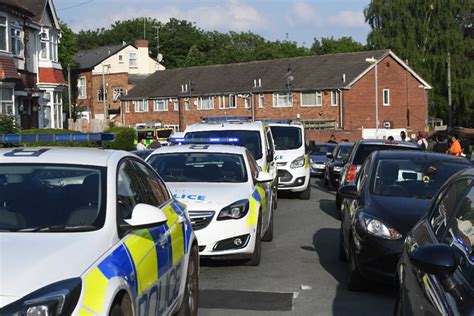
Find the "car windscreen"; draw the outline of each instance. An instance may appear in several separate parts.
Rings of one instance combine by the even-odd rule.
[[[39,232],[67,232],[97,230],[103,226],[105,220],[106,168],[64,165],[28,164],[0,165],[0,231]]]
[[[375,177],[373,183],[373,193],[377,195],[416,198],[424,198],[428,199],[432,198],[449,177],[458,171],[467,168],[468,165],[455,162],[429,159],[380,159],[375,166]]]
[[[154,131],[150,130],[141,130],[136,132],[137,134],[137,138],[140,139],[154,139]]]
[[[337,156],[336,154],[336,159],[347,160],[349,156],[352,149],[352,146],[340,146],[338,149]]]
[[[313,155],[326,155],[327,152],[331,152],[336,146],[336,144],[318,144],[310,148],[310,154]]]
[[[416,148],[411,147],[401,146],[389,144],[362,144],[357,148],[356,149],[357,151],[354,158],[353,164],[360,165],[364,162],[367,157],[373,152],[379,150],[416,150]]]
[[[169,138],[173,131],[172,129],[161,129],[163,130],[157,129],[156,132],[156,137],[159,138]]]
[[[262,153],[260,133],[257,131],[235,130],[215,130],[211,131],[206,131],[190,132],[186,133],[185,138],[201,139],[216,138],[237,138],[238,140],[237,146],[238,144],[247,148],[254,158],[256,160],[261,159],[263,155]]]
[[[150,156],[147,162],[158,172],[165,182],[202,182],[225,183],[240,183],[247,182],[247,173],[244,161],[242,155],[219,153],[187,152],[179,152],[181,153],[158,154]]]
[[[271,130],[274,141],[276,151],[277,150],[286,150],[297,149],[302,146],[302,134],[301,129],[297,127],[287,126],[270,126]]]

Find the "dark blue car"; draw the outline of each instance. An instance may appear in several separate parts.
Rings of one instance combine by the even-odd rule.
[[[327,157],[327,153],[329,153],[333,151],[337,144],[333,143],[315,143],[314,146],[310,146],[309,150],[310,160],[310,176],[322,177],[324,176],[326,165],[325,165]]]
[[[327,158],[324,179],[324,184],[331,190],[337,189],[339,186],[339,182],[341,171],[349,156],[354,144],[352,143],[339,143],[336,147],[332,152],[327,152]]]

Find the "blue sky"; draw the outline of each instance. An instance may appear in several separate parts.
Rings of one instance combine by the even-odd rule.
[[[365,43],[370,28],[364,21],[363,11],[370,0],[219,0],[78,0],[55,0],[55,4],[59,17],[76,31],[83,29],[93,29],[101,27],[109,27],[114,21],[146,16],[165,22],[173,17],[194,22],[199,28],[210,31],[214,30],[225,32],[230,30],[239,31],[251,31],[271,40],[283,40],[288,36],[288,40],[297,41],[300,45],[311,46],[313,38],[351,36],[357,41]]]

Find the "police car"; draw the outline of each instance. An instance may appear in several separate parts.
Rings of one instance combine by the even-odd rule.
[[[195,139],[191,140],[182,138],[180,142],[182,146],[171,146],[158,149],[147,158],[147,162],[161,175],[170,188],[175,198],[183,202],[188,206],[191,219],[199,244],[200,256],[205,257],[233,259],[247,259],[248,265],[259,265],[261,253],[261,240],[271,241],[273,237],[273,204],[271,196],[271,187],[272,177],[267,172],[259,171],[254,158],[245,147],[213,144],[205,144],[206,140]],[[228,142],[215,138],[213,142]],[[238,139],[231,138],[228,140],[238,142]]]
[[[278,183],[277,170],[275,160],[275,151],[272,133],[268,124],[260,121],[249,121],[249,117],[214,117],[204,118],[204,123],[194,124],[188,126],[184,132],[186,138],[202,139],[221,138],[238,138],[240,145],[246,147],[255,159],[260,170],[267,172],[271,175],[273,180],[271,193],[274,201],[275,207],[277,206],[277,191]]]
[[[168,315],[176,312],[182,315],[197,315],[199,257],[197,243],[185,205],[175,200],[161,179],[151,167],[134,155],[125,152],[90,148],[6,148],[0,150],[0,315]],[[23,135],[0,135],[0,141],[24,143]],[[51,135],[59,140],[73,140],[75,135]]]
[[[279,178],[278,187],[279,190],[288,190],[292,192],[297,193],[300,199],[309,200],[311,195],[310,176],[310,169],[309,156],[306,149],[305,134],[303,125],[299,122],[288,121],[270,121],[270,127],[274,141],[276,153],[275,158],[277,165],[277,173]]]

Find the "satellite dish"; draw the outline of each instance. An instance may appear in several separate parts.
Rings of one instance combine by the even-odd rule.
[[[161,62],[163,60],[163,56],[160,52],[157,56],[158,63],[159,62]]]
[[[289,81],[293,81],[294,80],[294,76],[290,75],[288,78]]]

